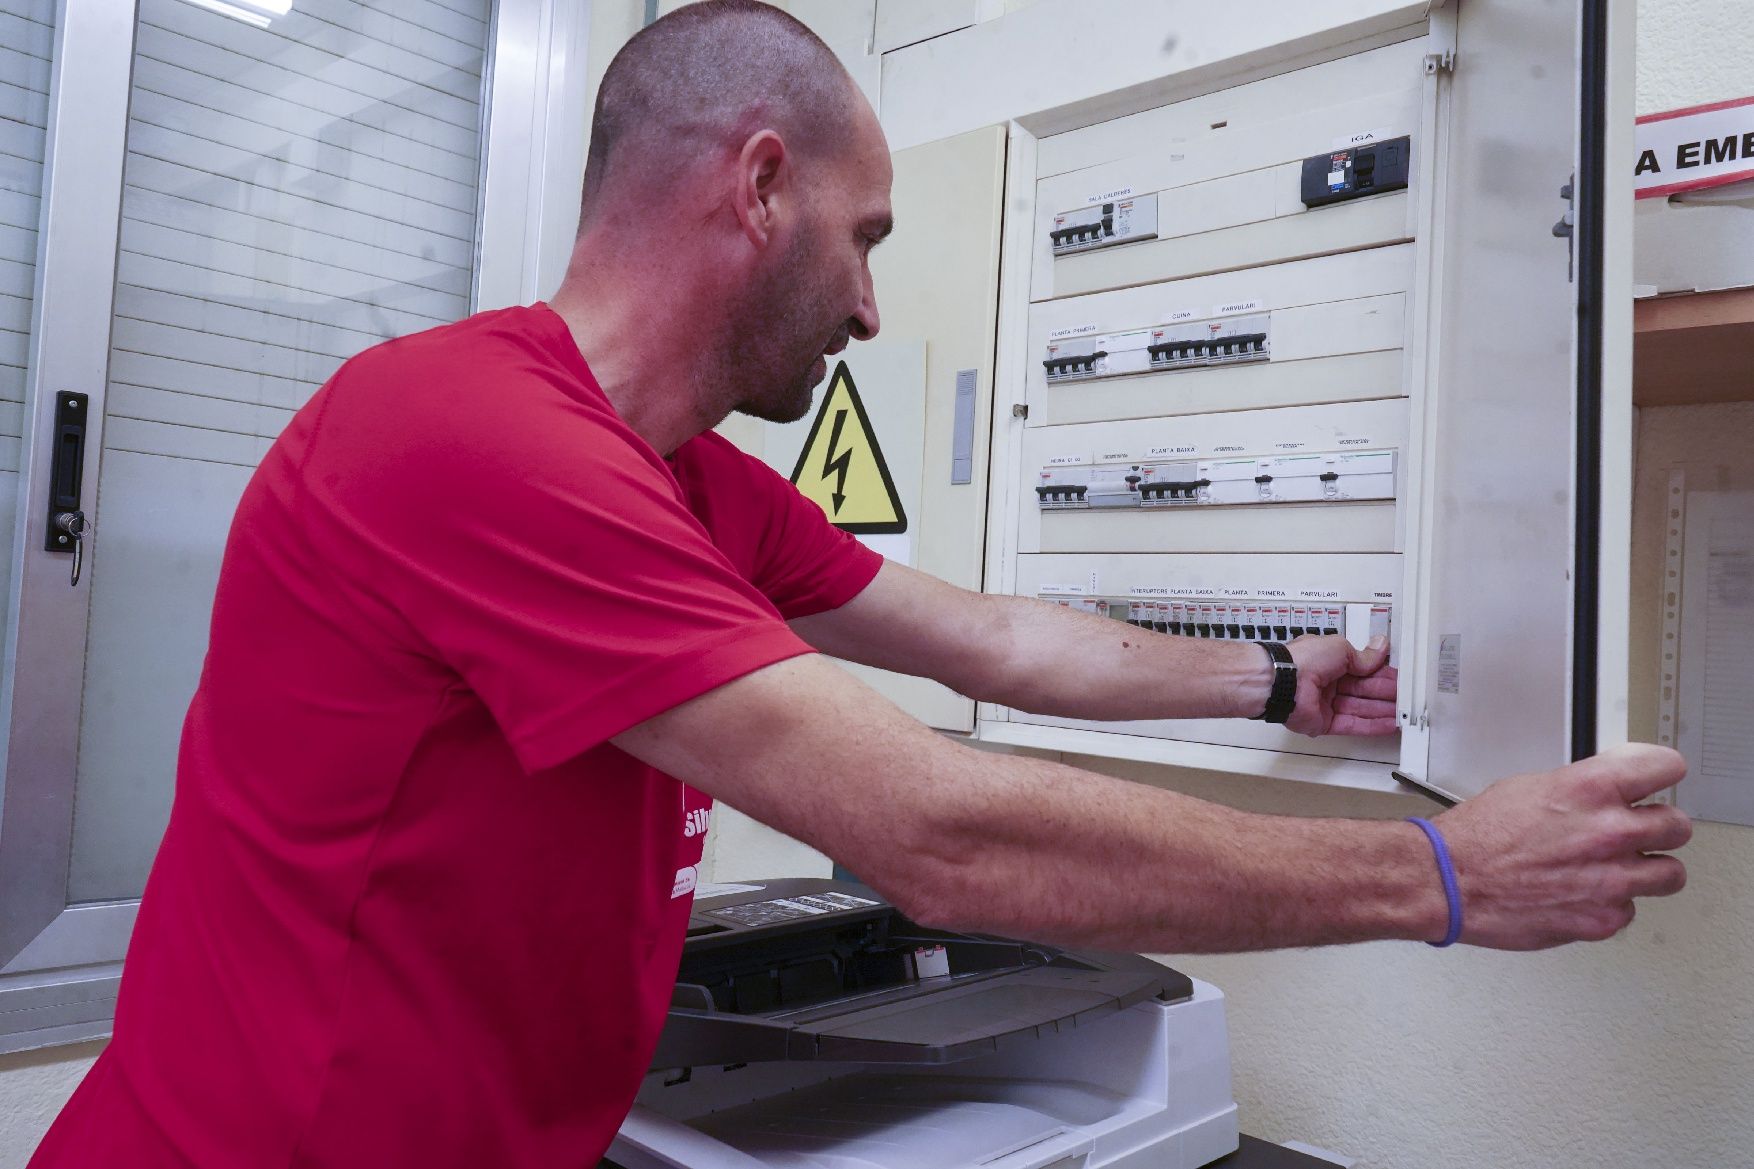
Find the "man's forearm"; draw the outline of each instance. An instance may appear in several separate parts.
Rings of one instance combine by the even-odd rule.
[[[833,666],[810,654],[773,664],[673,708],[615,737],[618,748],[836,857],[924,923],[1111,949],[1194,952],[1288,947],[1383,938],[1438,939],[1450,916],[1429,843],[1416,827],[1401,823],[1263,817],[1039,760],[970,750],[930,732]],[[1517,950],[1610,936],[1631,920],[1636,897],[1673,894],[1685,884],[1685,867],[1662,852],[1685,845],[1691,826],[1674,808],[1632,806],[1679,779],[1684,767],[1675,752],[1632,747],[1546,774],[1512,777],[1440,818],[1453,858],[1466,922],[1462,940]]]
[[[1260,647],[1247,643],[1172,636],[1025,598],[993,596],[984,598],[983,652],[966,657],[968,677],[952,684],[964,694],[1031,712],[1097,720],[1252,717],[1264,709],[1271,682],[1270,660]]]
[[[957,807],[918,842],[930,874],[916,910],[935,925],[1027,936],[1061,944],[1181,952],[1221,952],[1387,939],[1435,940],[1444,932],[1447,909],[1428,843],[1409,823],[1264,817],[1038,760],[975,758],[953,784]]]

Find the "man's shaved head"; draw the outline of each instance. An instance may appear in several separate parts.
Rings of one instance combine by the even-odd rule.
[[[657,21],[630,40],[610,64],[600,88],[587,161],[580,230],[562,299],[578,307],[575,328],[587,357],[629,385],[688,404],[692,417],[710,427],[734,410],[779,422],[803,417],[832,357],[853,340],[871,339],[880,328],[868,255],[892,229],[891,160],[878,117],[838,60],[819,38],[791,16],[757,0],[700,0]],[[618,371],[611,356],[632,327],[647,339]],[[627,312],[628,298],[643,301],[645,313],[611,333],[606,322]],[[652,366],[659,352],[686,365],[661,378]]]
[[[829,154],[846,141],[846,128],[856,115],[857,95],[849,75],[821,39],[793,16],[758,0],[702,0],[674,11],[639,32],[620,50],[605,73],[597,97],[584,177],[583,219],[589,221],[610,190],[637,194],[661,189],[694,162],[740,146],[750,132],[765,127],[780,133],[791,150],[807,157]]]

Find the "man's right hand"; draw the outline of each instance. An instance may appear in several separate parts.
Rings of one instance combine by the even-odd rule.
[[[1632,922],[1637,897],[1673,895],[1684,887],[1687,875],[1681,860],[1660,854],[1685,845],[1693,833],[1690,819],[1675,807],[1632,805],[1680,781],[1686,770],[1684,759],[1671,749],[1629,744],[1554,771],[1508,778],[1437,818],[1455,862],[1463,902],[1465,943],[1507,950],[1535,950],[1580,940],[1605,940]]]

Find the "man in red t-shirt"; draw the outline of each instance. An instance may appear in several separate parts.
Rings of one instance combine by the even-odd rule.
[[[844,861],[919,921],[1080,945],[1183,953],[1444,935],[1451,913],[1427,837],[1415,825],[1264,818],[1041,761],[971,751],[920,726],[813,651],[932,677],[969,695],[1021,708],[1095,719],[1255,716],[1269,706],[1276,669],[1260,646],[1151,635],[1027,600],[971,594],[874,556],[773,473],[708,431],[734,409],[782,422],[803,416],[830,354],[880,327],[866,256],[890,230],[888,150],[874,116],[826,48],[791,17],[745,0],[709,0],[654,23],[626,46],[604,77],[591,139],[581,235],[564,285],[550,304],[491,312],[371,349],[346,364],[285,430],[241,499],[223,564],[205,668],[184,729],[174,812],[140,909],[110,1044],[38,1152],[37,1168],[588,1167],[604,1150],[630,1104],[668,1006],[711,799],[720,797]],[[1644,748],[1502,783],[1438,820],[1455,860],[1468,943],[1526,949],[1612,935],[1631,918],[1633,897],[1675,892],[1685,875],[1673,857],[1689,826],[1672,808],[1628,806],[1680,778],[1673,754]],[[1386,734],[1395,725],[1386,647],[1307,637],[1292,644],[1297,731]]]

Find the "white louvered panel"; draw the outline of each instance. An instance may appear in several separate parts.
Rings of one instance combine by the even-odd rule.
[[[213,290],[210,278],[233,288],[245,287],[251,300],[274,300],[303,294],[311,299],[341,298],[391,306],[425,319],[422,325],[456,319],[466,312],[466,297],[410,284],[389,281],[264,250],[246,248],[148,224],[124,221],[122,236],[124,254],[152,258],[179,257],[169,262],[187,270],[181,279],[146,286],[201,295]]]
[[[480,88],[479,64],[473,69],[459,68],[404,47],[309,16],[302,5],[295,4],[288,15],[274,21],[269,33],[279,42],[264,51],[256,30],[238,23],[217,26],[208,21],[204,12],[157,5],[142,5],[143,18],[154,25],[230,51],[250,53],[288,70],[309,76],[323,76],[341,86],[408,108],[435,98],[439,103],[426,112],[469,127]]]
[[[202,397],[198,395],[112,382],[106,417],[165,423],[271,439],[277,436],[294,415],[293,410]]]
[[[0,42],[0,82],[32,92],[46,93],[49,81],[50,65],[47,55],[38,55],[26,50],[25,46],[16,46],[8,42]]]
[[[178,358],[117,349],[112,351],[111,382],[253,404],[268,405],[291,410],[300,409],[315,391],[317,385],[307,381],[196,363]]]
[[[222,261],[226,255],[265,253],[298,258],[376,284],[403,284],[458,297],[468,296],[468,266],[434,262],[385,247],[376,247],[304,227],[276,225],[241,212],[220,211],[181,199],[128,187],[128,196],[140,205],[136,229],[124,234],[123,246],[147,255],[176,255],[160,249],[178,232],[195,237],[184,261],[246,275],[267,276],[266,269],[241,270]]]
[[[32,19],[27,15],[11,11],[9,6],[8,10],[0,10],[0,44],[17,53],[39,58],[46,62],[50,59],[53,41],[53,27],[46,22]]]
[[[308,383],[314,387],[328,378],[343,359],[262,341],[118,317],[112,329],[112,345],[118,353],[125,351],[146,354],[172,354],[201,366]]]
[[[29,89],[0,79],[0,110],[7,110],[7,116],[39,127],[46,125],[48,101],[46,92]]]
[[[202,76],[144,56],[136,56],[133,105],[149,120],[164,124],[163,107],[155,103],[160,98],[270,131],[279,131],[319,142],[329,151],[353,158],[377,159],[461,185],[474,186],[478,167],[475,156],[416,141],[375,107],[344,115],[289,100],[283,95]]]
[[[0,294],[24,298],[33,297],[34,262],[18,262],[0,259]]]
[[[0,155],[27,161],[39,165],[44,155],[45,141],[44,130],[40,127],[0,117]]]
[[[384,339],[385,334],[338,327],[271,309],[245,308],[196,297],[136,287],[122,287],[117,290],[116,317],[238,337],[257,337],[269,344],[286,346],[332,357],[337,363]]]
[[[24,329],[15,330],[8,328],[0,327],[0,367],[23,369],[26,363],[28,344],[28,337]],[[0,398],[4,398],[5,394],[0,394]]]
[[[468,312],[474,249],[486,12],[464,3],[400,0],[381,5],[345,0],[297,0],[293,12],[263,31],[176,0],[142,0],[136,38],[105,448],[176,459],[253,466],[292,416],[346,358],[383,340],[459,319]]]
[[[328,78],[304,75],[153,26],[142,24],[137,33],[138,54],[146,58],[207,78],[269,95],[340,118],[346,118],[467,157],[476,134],[469,128],[336,85]]]
[[[437,123],[447,123],[463,135],[474,132],[476,102],[431,85],[291,40],[287,37],[235,21],[214,22],[208,12],[177,0],[152,0],[141,5],[141,33],[152,27],[179,40],[181,54],[168,60],[213,76],[235,76],[239,72],[265,80],[278,90],[283,81],[295,78],[310,79],[356,98],[395,108]],[[381,56],[370,42],[356,37],[354,51],[364,57]],[[301,35],[325,28],[319,23],[289,19],[276,25],[302,24]],[[433,64],[431,74],[447,85],[455,71]]]
[[[270,439],[213,430],[127,418],[105,419],[105,449],[251,467],[256,466],[271,444]]]
[[[26,192],[10,189],[0,180],[0,224],[35,231],[40,217],[40,200],[34,191]]]
[[[23,415],[23,407],[21,402],[11,401],[0,402],[0,437],[18,438],[22,435]]]
[[[22,442],[20,438],[0,436],[0,472],[5,472],[13,482],[3,485],[8,494],[4,498],[8,501],[3,505],[10,510],[16,498],[16,475],[20,468],[20,459]]]
[[[53,29],[56,12],[56,0],[0,0],[0,9],[11,16]]]
[[[306,7],[314,14],[325,19],[336,20],[335,12],[345,9],[365,9],[405,23],[419,24],[466,45],[484,44],[491,15],[491,0],[360,0],[313,0]]]
[[[133,122],[173,132],[192,133],[228,147],[318,173],[343,177],[361,185],[411,197],[472,215],[476,204],[476,189],[473,174],[465,181],[452,180],[418,169],[337,147],[336,143],[287,131],[275,132],[228,111],[210,109],[178,98],[138,91],[130,111]],[[348,174],[336,175],[337,167],[344,167]]]
[[[328,176],[309,172],[138,123],[130,123],[129,185],[188,198],[218,207],[243,210],[277,224],[309,224],[346,239],[467,266],[472,255],[472,215]],[[141,151],[135,154],[132,144],[136,136],[144,141]]]
[[[0,154],[0,187],[13,191],[26,192],[40,191],[42,184],[42,166],[40,161],[18,157],[8,154]]]
[[[8,261],[21,264],[34,264],[37,244],[37,233],[32,230],[0,224],[0,261]],[[0,327],[5,327],[4,318],[0,316]]]
[[[410,50],[415,53],[466,72],[478,73],[482,62],[479,47],[486,37],[486,8],[483,4],[480,18],[467,16],[433,3],[403,3],[398,0],[362,4],[352,0],[298,0],[297,9],[306,18],[317,19],[358,34]]]
[[[380,339],[420,331],[456,317],[416,312],[389,304],[317,294],[301,289],[201,269],[173,260],[124,252],[118,258],[118,278],[124,285],[176,294],[203,297],[246,309],[273,312],[371,334]]]
[[[28,330],[30,323],[32,303],[30,298],[15,297],[7,294],[0,294],[0,329],[22,333]]]
[[[448,264],[389,248],[373,246],[330,233],[326,223],[317,229],[286,225],[243,212],[217,208],[186,198],[128,187],[131,214],[139,223],[170,231],[180,231],[234,245],[290,255],[382,281],[411,284],[454,295],[467,295],[471,275],[467,264]]]

